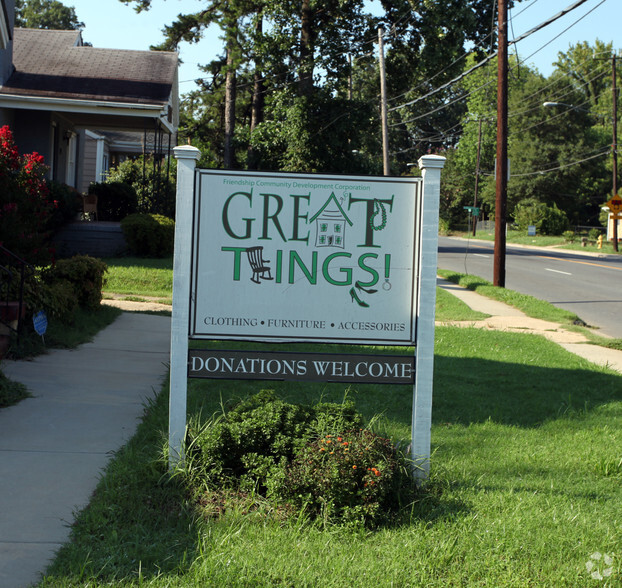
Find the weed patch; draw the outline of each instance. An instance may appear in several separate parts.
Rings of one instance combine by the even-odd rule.
[[[8,378],[0,371],[0,409],[13,405],[30,396],[30,395],[26,388],[23,384],[13,381]]]

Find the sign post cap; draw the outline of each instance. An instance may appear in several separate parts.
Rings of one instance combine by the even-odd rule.
[[[201,153],[199,149],[190,145],[182,145],[173,148],[175,159],[192,159],[197,160],[201,157]]]

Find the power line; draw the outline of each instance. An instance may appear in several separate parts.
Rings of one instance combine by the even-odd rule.
[[[472,50],[464,53],[448,65],[427,79],[405,92],[389,99],[389,101],[394,101],[404,96],[409,93],[414,91],[423,86],[427,85],[440,75],[474,52]],[[485,42],[489,39],[495,38],[492,32],[486,35],[479,43],[474,45],[474,49],[483,48]],[[518,16],[535,4],[539,0],[532,0],[532,2],[519,11],[515,16]],[[493,0],[493,6],[497,0]],[[493,15],[493,21],[494,19],[494,13]],[[492,45],[490,50],[492,51]]]
[[[601,2],[595,6],[563,30],[558,34],[521,61],[523,63],[532,57],[569,30],[586,17],[607,0],[601,0]],[[525,38],[530,34],[538,31],[539,29],[533,29],[527,33],[526,33],[511,43],[517,43]],[[567,11],[562,11],[552,18],[559,18],[567,13]],[[586,1],[588,0],[580,0],[580,4]]]
[[[403,108],[407,106],[411,106],[447,88],[460,81],[469,74],[483,66],[496,57],[497,53],[491,54],[474,66],[448,82],[432,90],[423,96],[403,104],[390,108],[389,111],[394,111]],[[578,0],[574,4],[558,13],[546,21],[522,35],[511,43],[516,43],[524,39],[534,33],[549,25],[579,6],[589,0]],[[523,62],[530,58],[557,38],[571,28],[606,1],[607,0],[601,0],[601,2],[573,23],[558,35],[543,45],[536,51],[521,62]],[[438,109],[431,111],[435,113]]]
[[[560,18],[564,16],[589,0],[579,0],[572,5],[566,8],[547,20],[534,27],[516,39],[508,41],[508,44],[516,44],[527,37],[551,24]],[[582,18],[583,18],[589,14],[607,0],[601,0],[601,2],[585,14]],[[573,26],[579,21],[577,21],[570,26]],[[566,32],[567,29],[563,31]]]
[[[577,165],[597,158],[602,157],[611,153],[610,147],[607,147],[607,149],[595,155],[579,160],[566,164],[561,165],[556,167],[537,171],[510,175],[511,178],[518,177],[524,177],[543,174],[551,172],[556,171]],[[493,175],[492,173],[490,174],[483,174],[486,175]]]

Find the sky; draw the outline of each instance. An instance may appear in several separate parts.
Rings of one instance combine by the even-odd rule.
[[[62,0],[65,5],[74,7],[79,20],[85,23],[83,38],[95,47],[108,48],[148,50],[150,45],[159,44],[163,39],[162,29],[165,24],[170,24],[179,13],[195,12],[206,4],[207,0],[152,0],[152,9],[137,14],[131,5],[126,5],[118,0]],[[614,49],[622,49],[622,0],[588,0],[586,2],[554,23],[517,44],[519,57],[535,67],[545,76],[551,75],[558,51],[568,51],[569,45],[587,40],[592,45],[596,39],[606,42],[613,42]],[[209,30],[204,40],[194,46],[184,42],[180,48],[180,56],[183,62],[179,71],[180,95],[195,89],[193,80],[203,75],[197,66],[209,62],[222,51],[222,43],[219,39],[220,31],[214,28]],[[522,0],[509,12],[513,22],[508,32],[510,39],[519,37],[527,31],[574,4],[577,0]]]

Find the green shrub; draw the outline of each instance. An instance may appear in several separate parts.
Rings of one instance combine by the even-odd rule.
[[[172,157],[170,161],[154,162],[153,156],[149,156],[145,159],[142,155],[134,160],[127,159],[109,172],[107,182],[122,182],[132,187],[137,195],[137,207],[135,212],[158,214],[174,218],[175,214],[176,185],[175,181],[176,171],[176,160]]]
[[[569,222],[565,213],[558,208],[556,204],[552,206],[547,206],[544,220],[541,227],[542,233],[548,235],[561,235],[568,228]]]
[[[449,235],[450,231],[450,224],[449,220],[443,218],[439,218],[439,234],[444,236]]]
[[[24,275],[23,294],[23,301],[26,316],[30,316],[39,310],[43,310],[50,316],[57,318],[62,322],[72,324],[75,311],[78,307],[78,302],[73,285],[68,281],[63,279],[53,280],[44,280],[42,276],[51,272],[50,268],[40,271],[29,271]],[[8,288],[8,298],[12,300],[19,300],[20,278],[17,270],[12,270],[13,275]]]
[[[226,489],[236,492],[259,492],[269,500],[288,505],[315,517],[320,515],[336,522],[378,523],[391,510],[398,507],[400,493],[413,486],[404,457],[398,452],[390,441],[362,428],[362,418],[349,400],[340,404],[326,403],[308,406],[290,404],[278,399],[272,391],[264,391],[240,403],[230,411],[200,427],[189,426],[186,475],[191,487],[214,492]]]
[[[593,228],[589,230],[588,235],[588,239],[592,241],[597,241],[602,232],[601,230],[596,228]]]
[[[42,272],[42,281],[57,291],[65,290],[64,282],[70,284],[73,291],[73,296],[78,305],[87,310],[97,310],[102,300],[102,290],[104,283],[104,275],[107,270],[107,266],[104,262],[86,255],[79,255],[68,259],[59,260],[55,265],[48,268]]]
[[[413,485],[404,459],[389,440],[381,437],[368,430],[361,429],[336,435],[327,435],[307,445],[296,453],[294,460],[287,466],[273,492],[307,513],[327,519],[344,522],[360,522],[372,525],[380,522],[400,507],[400,493]]]
[[[161,215],[136,213],[128,216],[121,221],[121,226],[128,246],[133,254],[145,257],[164,257],[173,253],[174,241],[174,221]]]
[[[310,409],[300,406],[288,404],[278,399],[271,393],[266,391],[241,403],[232,410],[220,421],[203,429],[197,440],[201,455],[202,473],[205,482],[210,486],[228,485],[236,487],[253,488],[258,484],[265,487],[270,470],[278,464],[282,458],[292,459],[295,443],[303,443],[311,416]]]
[[[50,223],[50,228],[54,231],[58,230],[67,223],[71,222],[82,209],[80,194],[76,189],[63,183],[52,180],[48,180],[47,184],[49,191],[49,199],[54,205],[54,209],[51,216]]]
[[[563,236],[565,241],[569,243],[573,243],[576,239],[576,235],[575,235],[574,231],[568,230],[563,232],[562,236]]]
[[[103,183],[93,183],[89,186],[88,195],[96,195],[98,199],[98,220],[107,221],[120,221],[128,215],[136,212],[137,208],[137,196],[135,190],[128,184],[121,182],[107,182]]]
[[[31,315],[40,310],[44,310],[48,316],[56,318],[59,322],[67,324],[73,324],[76,310],[79,306],[75,291],[74,285],[67,280],[62,279],[58,279],[49,283],[41,281],[37,281],[36,285],[28,289],[29,294],[25,298],[26,306]]]
[[[568,220],[564,212],[559,209],[556,205],[550,206],[533,198],[529,198],[523,200],[516,205],[514,212],[514,219],[518,226],[519,230],[526,231],[530,225],[535,226],[539,234],[554,235],[561,235],[568,227]]]

